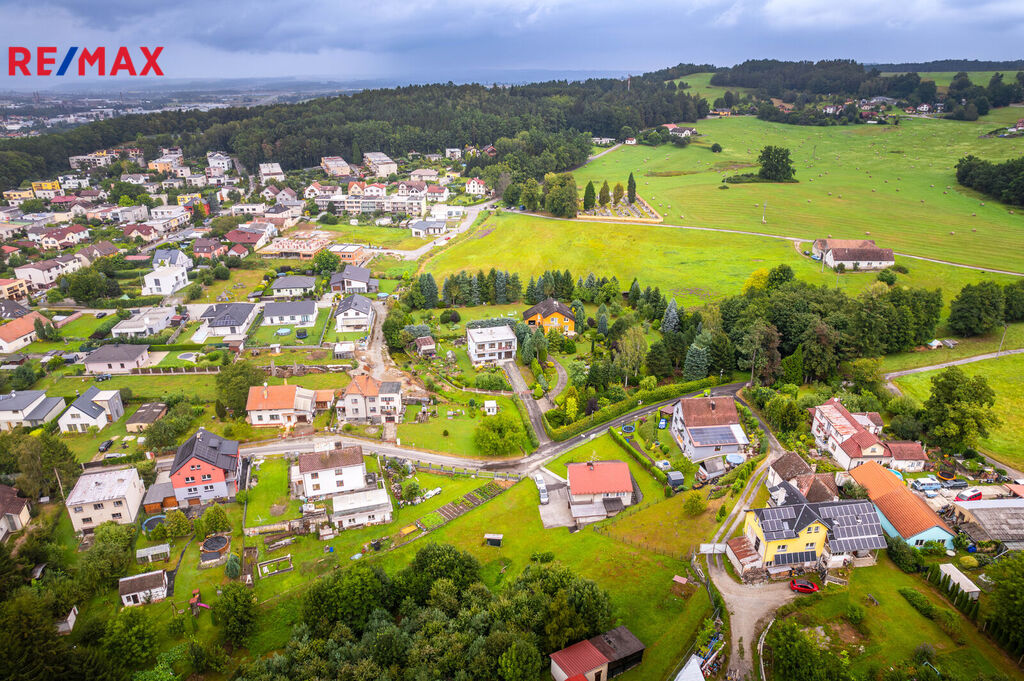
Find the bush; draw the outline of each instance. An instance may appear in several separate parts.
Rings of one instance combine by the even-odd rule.
[[[625,438],[618,430],[610,427],[609,432],[614,440],[635,460],[643,466],[657,480],[663,483],[667,483],[667,475],[660,469],[651,463],[650,459],[640,454]]]
[[[912,607],[928,619],[935,619],[939,610],[921,593],[913,589],[904,587],[897,590],[909,603]]]
[[[859,625],[864,619],[865,615],[865,611],[863,607],[855,603],[850,603],[844,615],[849,622],[855,626]]]
[[[979,561],[974,556],[970,555],[966,555],[959,558],[960,565],[966,569],[976,569],[979,565]]]
[[[686,494],[684,501],[684,509],[688,515],[693,516],[699,515],[705,511],[707,507],[707,502],[701,492],[697,490],[692,490]]]
[[[903,539],[898,537],[894,538],[886,535],[887,549],[887,553],[890,558],[898,567],[905,572],[910,573],[918,572],[922,570],[924,566],[924,560],[918,551],[908,545]]]

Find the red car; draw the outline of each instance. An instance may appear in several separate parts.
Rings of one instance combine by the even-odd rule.
[[[975,488],[973,488],[959,493],[956,497],[956,501],[974,501],[982,499],[982,492]]]
[[[795,592],[800,593],[816,593],[819,589],[818,585],[810,581],[794,579],[790,581],[790,589]]]

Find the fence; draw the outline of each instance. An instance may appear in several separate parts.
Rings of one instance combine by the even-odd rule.
[[[523,477],[520,473],[508,472],[487,471],[475,469],[465,468],[460,469],[453,466],[436,465],[431,463],[412,462],[415,469],[419,471],[442,475],[465,475],[483,478],[507,480],[518,480]]]
[[[147,367],[133,368],[130,374],[137,375],[157,375],[176,374],[180,375],[185,374],[218,374],[221,370],[221,366],[197,367],[192,366],[170,367]]]

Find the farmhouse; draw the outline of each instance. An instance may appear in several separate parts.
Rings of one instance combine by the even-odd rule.
[[[554,681],[602,681],[613,678],[642,663],[645,649],[644,645],[623,625],[608,632],[574,644],[564,649],[552,653],[550,671]]]
[[[91,374],[126,374],[131,373],[132,369],[143,367],[148,364],[150,358],[148,345],[120,344],[108,344],[100,347],[88,355],[84,360],[85,372]]]
[[[671,431],[677,442],[687,457],[696,462],[715,457],[720,457],[730,453],[739,453],[750,443],[742,428],[734,401],[727,397],[710,397],[708,398],[682,398],[674,405],[671,423]]]
[[[301,297],[312,293],[315,287],[316,281],[315,277],[302,275],[284,275],[275,279],[271,286],[272,295],[277,298],[286,297]]]
[[[104,522],[111,521],[121,524],[134,524],[145,490],[142,480],[134,466],[117,469],[83,474],[78,480],[65,501],[75,532],[89,532]]]
[[[367,489],[333,497],[332,502],[333,511],[332,521],[338,530],[354,528],[368,525],[385,524],[391,522],[393,511],[392,501],[386,489],[380,488]]]
[[[365,489],[367,485],[366,478],[366,470],[361,447],[357,445],[335,448],[330,451],[316,451],[299,455],[298,464],[292,465],[292,479],[296,494],[310,500],[322,499],[331,496]]]
[[[315,413],[315,391],[293,385],[264,386],[253,386],[249,388],[246,409],[248,423],[258,427],[283,427],[287,429],[299,423],[312,423]]]
[[[517,347],[517,338],[511,327],[503,324],[499,326],[478,328],[467,328],[466,333],[468,355],[473,366],[514,360]]]
[[[175,496],[180,504],[196,505],[217,499],[233,498],[237,492],[241,468],[241,460],[238,441],[227,440],[201,428],[178,448],[171,467],[170,474]]]
[[[360,421],[375,423],[388,422],[399,422],[404,412],[401,396],[401,383],[396,381],[379,381],[367,375],[356,375],[346,387],[336,406],[338,419],[349,422]]]
[[[18,489],[6,485],[0,485],[0,543],[6,540],[9,534],[19,531],[28,525],[31,519],[28,500],[18,496]]]
[[[522,313],[523,319],[531,328],[542,328],[546,334],[556,329],[567,336],[575,336],[575,317],[569,307],[563,303],[552,298],[548,298],[540,303],[531,307]]]
[[[895,264],[893,253],[892,249],[878,248],[873,240],[845,239],[818,239],[813,242],[811,254],[821,257],[827,266],[834,269],[841,265],[846,269],[862,269],[866,270],[877,269],[884,269]]]
[[[902,480],[876,462],[872,461],[853,468],[850,474],[856,482],[867,490],[868,497],[878,510],[883,529],[890,537],[902,537],[910,546],[920,548],[930,541],[940,542],[948,549],[952,548],[954,534],[925,501],[906,487]]]
[[[165,570],[159,570],[121,578],[118,585],[119,593],[123,606],[127,607],[161,601],[167,596],[168,586],[167,576]]]
[[[35,390],[24,390],[0,394],[0,431],[9,431],[21,427],[34,427],[45,424],[58,416],[65,407],[65,400],[60,397],[48,397],[43,391]]]
[[[310,327],[314,325],[317,317],[317,311],[315,302],[310,300],[302,300],[290,302],[269,302],[264,305],[262,324],[270,326],[292,325],[298,327]]]
[[[74,401],[66,412],[59,417],[58,424],[61,432],[70,433],[83,433],[94,427],[101,430],[111,423],[118,421],[124,415],[124,408],[119,390],[109,390],[101,391],[95,386],[91,386]]]
[[[353,294],[343,299],[337,308],[335,315],[336,332],[345,332],[367,331],[373,326],[375,314],[371,301],[361,295]]]

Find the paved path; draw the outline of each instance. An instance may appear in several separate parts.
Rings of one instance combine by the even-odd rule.
[[[621,143],[617,143],[612,146],[596,154],[589,156],[588,159],[581,165],[586,165],[586,164],[603,156],[611,152],[616,150],[623,145]]]
[[[568,375],[566,370],[555,358],[549,358],[553,363],[557,373],[557,379],[556,384],[549,392],[549,398],[553,401],[555,397],[561,394],[563,390],[567,387],[568,381]]]
[[[494,199],[484,203],[467,207],[465,216],[460,224],[437,239],[431,241],[416,249],[407,251],[391,249],[386,249],[381,252],[385,255],[392,255],[406,260],[415,261],[428,253],[433,249],[446,245],[451,239],[467,230],[473,225],[481,211],[492,208],[498,199]]]
[[[544,426],[543,415],[540,407],[526,383],[514,361],[506,361],[502,366],[514,391],[518,394],[527,410],[530,422],[542,449],[551,442]]]
[[[884,378],[888,381],[894,378],[919,373],[960,365],[1011,355],[1024,353],[1024,348],[1006,350],[999,352],[981,354],[949,361],[933,365],[891,372],[884,374]]]

